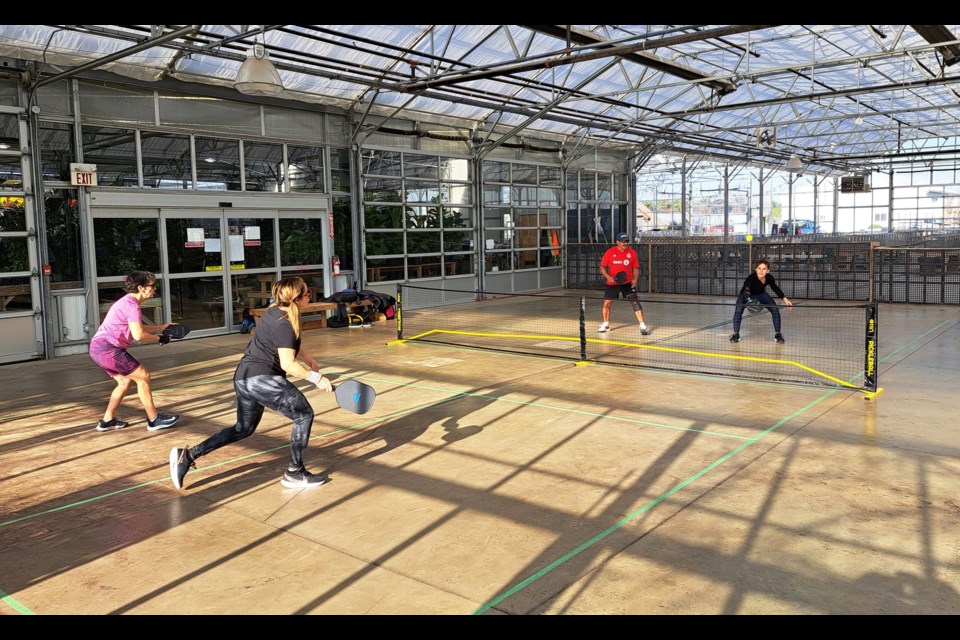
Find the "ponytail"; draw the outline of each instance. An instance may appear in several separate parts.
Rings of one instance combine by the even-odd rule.
[[[299,340],[301,333],[301,323],[300,310],[296,302],[308,293],[308,288],[303,279],[297,276],[282,279],[275,283],[272,289],[273,302],[270,307],[278,307],[285,312],[287,319],[293,327],[295,335]]]

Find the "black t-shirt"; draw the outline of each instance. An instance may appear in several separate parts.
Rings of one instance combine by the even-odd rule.
[[[251,339],[238,365],[234,379],[244,379],[260,375],[277,375],[286,377],[286,372],[281,369],[278,348],[292,348],[298,355],[302,340],[296,337],[293,327],[286,317],[286,312],[277,307],[272,307],[262,314]]]
[[[775,279],[772,274],[768,273],[765,277],[766,283],[760,281],[759,277],[754,271],[745,280],[741,291],[748,291],[750,295],[757,295],[764,292],[767,285],[781,298],[785,298],[784,293],[777,284]]]

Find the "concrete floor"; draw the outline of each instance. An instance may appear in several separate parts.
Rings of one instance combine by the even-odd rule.
[[[333,481],[315,490],[289,490],[279,484],[289,447],[290,423],[268,410],[256,435],[200,459],[181,490],[173,489],[166,464],[170,447],[191,445],[234,422],[232,374],[249,336],[237,334],[132,349],[153,372],[157,406],[184,415],[177,427],[150,434],[137,397],[128,396],[119,415],[135,423],[123,431],[99,433],[94,428],[114,384],[85,355],[0,366],[0,614],[960,614],[960,405],[956,390],[960,366],[960,319],[956,307],[885,305],[880,309],[880,395],[868,401],[858,392],[595,365],[418,343],[389,344],[396,334],[393,321],[362,329],[319,329],[305,332],[305,341],[331,377],[355,377],[377,388],[377,404],[362,417],[338,408],[331,394],[307,391],[318,415],[306,455],[308,469],[329,472]]]

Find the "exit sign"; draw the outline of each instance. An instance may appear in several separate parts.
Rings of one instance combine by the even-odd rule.
[[[70,163],[71,185],[82,186],[97,186],[97,165],[93,164],[88,164]]]

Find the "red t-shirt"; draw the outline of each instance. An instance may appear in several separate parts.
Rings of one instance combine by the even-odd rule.
[[[638,257],[636,252],[631,248],[627,248],[621,251],[618,246],[614,246],[606,250],[601,260],[601,266],[605,267],[611,278],[607,284],[616,284],[614,280],[618,272],[626,272],[626,279],[623,284],[628,284],[633,282],[635,270],[639,269]]]

